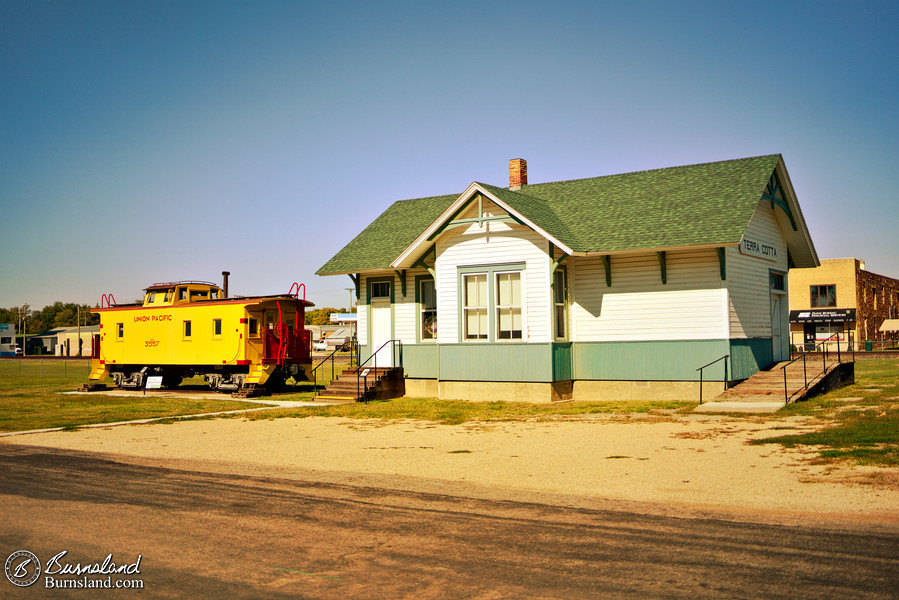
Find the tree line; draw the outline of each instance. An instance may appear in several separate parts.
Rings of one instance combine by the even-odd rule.
[[[305,311],[305,325],[327,325],[331,324],[330,317],[331,313],[348,313],[349,311],[343,307],[339,309],[330,307],[325,308]]]
[[[72,303],[65,303],[58,301],[39,310],[34,310],[26,304],[22,307],[0,308],[0,323],[15,323],[17,336],[21,334],[23,307],[27,315],[26,324],[26,333],[33,334],[40,334],[56,328],[65,327],[75,327],[79,325],[79,309],[80,311],[80,326],[98,325],[100,321],[99,314],[90,314],[92,307],[88,305]]]

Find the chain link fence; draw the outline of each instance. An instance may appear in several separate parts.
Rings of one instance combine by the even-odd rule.
[[[55,378],[82,377],[86,379],[90,373],[91,358],[75,358],[65,357],[61,358],[46,356],[30,357],[4,358],[0,359],[0,376],[13,377],[42,377]]]

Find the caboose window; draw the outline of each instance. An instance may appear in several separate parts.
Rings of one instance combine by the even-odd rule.
[[[186,319],[183,323],[184,338],[186,338],[186,339],[191,337],[191,321],[187,320]]]
[[[249,318],[249,335],[252,337],[258,337],[258,320],[255,318]]]
[[[180,287],[182,288],[178,288],[178,296],[179,300],[186,300],[187,298],[187,288],[186,288]]]
[[[168,290],[165,292],[164,301],[166,303],[170,302],[172,298],[173,292],[172,290]]]
[[[156,292],[149,292],[147,296],[147,303],[150,304],[154,303],[156,298]]]
[[[123,323],[117,323],[117,339],[122,339],[123,337],[123,331],[124,327]]]
[[[213,325],[214,337],[221,337],[222,333],[222,319],[213,319]]]

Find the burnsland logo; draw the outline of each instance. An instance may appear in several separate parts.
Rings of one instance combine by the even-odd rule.
[[[87,563],[72,563],[65,560],[68,551],[59,552],[47,561],[46,568],[42,570],[41,562],[35,554],[23,549],[10,554],[5,563],[5,572],[8,580],[16,586],[27,587],[35,583],[43,572],[45,588],[143,588],[143,580],[129,576],[139,575],[142,555],[138,555],[133,563],[120,564],[115,563],[111,552],[101,562]]]
[[[41,573],[41,563],[36,555],[26,550],[19,550],[11,554],[7,559],[5,565],[5,572],[9,581],[15,585],[21,587],[26,587],[31,585],[37,580]]]

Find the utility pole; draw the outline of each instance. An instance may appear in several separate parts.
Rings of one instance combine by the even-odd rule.
[[[22,308],[22,356],[25,356],[27,352],[26,347],[26,334],[27,326],[26,322],[28,309],[28,305],[23,303]]]
[[[345,290],[349,292],[350,301],[349,304],[349,311],[352,312],[353,308],[353,297],[355,290],[354,288],[345,288]]]

